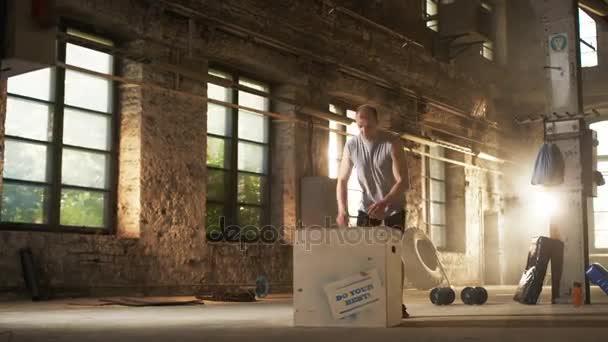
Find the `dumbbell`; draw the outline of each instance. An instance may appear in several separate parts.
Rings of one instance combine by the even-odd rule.
[[[488,298],[488,294],[485,288],[481,287],[465,287],[461,292],[461,299],[465,305],[481,305],[485,304]]]
[[[431,290],[429,297],[431,302],[436,305],[449,305],[453,303],[456,297],[455,293],[453,289],[449,287],[445,287],[441,288],[435,288]]]

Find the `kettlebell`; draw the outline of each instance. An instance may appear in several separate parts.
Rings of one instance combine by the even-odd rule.
[[[465,305],[481,305],[485,304],[488,298],[488,294],[485,288],[481,287],[465,287],[461,292],[461,299]]]
[[[429,295],[430,300],[433,304],[438,305],[449,305],[453,303],[455,299],[455,293],[453,289],[449,287],[444,287],[442,288],[436,288],[432,289]]]

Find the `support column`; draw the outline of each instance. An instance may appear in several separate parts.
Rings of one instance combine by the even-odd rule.
[[[586,285],[585,268],[588,263],[587,218],[587,207],[590,201],[585,193],[583,184],[586,180],[583,175],[584,161],[582,139],[586,128],[582,121],[550,119],[545,124],[545,136],[552,138],[561,151],[565,162],[565,175],[563,184],[550,188],[559,206],[550,221],[550,236],[565,242],[563,272],[558,293],[554,294],[554,303],[572,303],[572,291],[574,281]],[[534,0],[533,2],[543,23],[546,51],[547,88],[549,101],[547,113],[556,113],[566,118],[568,114],[583,113],[581,82],[578,22],[578,5],[576,0]],[[589,303],[588,283],[584,290]]]

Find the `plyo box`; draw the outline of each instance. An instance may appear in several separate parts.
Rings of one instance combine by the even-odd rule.
[[[384,227],[371,228],[305,228],[297,231],[293,254],[294,274],[294,326],[317,327],[389,327],[399,325],[401,321],[402,287],[401,258],[401,244],[402,234],[400,230]]]

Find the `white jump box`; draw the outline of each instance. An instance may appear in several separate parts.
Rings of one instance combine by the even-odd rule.
[[[297,232],[294,248],[294,322],[296,326],[319,327],[391,327],[401,323],[402,288],[401,259],[401,243],[402,233],[398,230],[385,227],[368,228],[326,229],[302,229]]]

